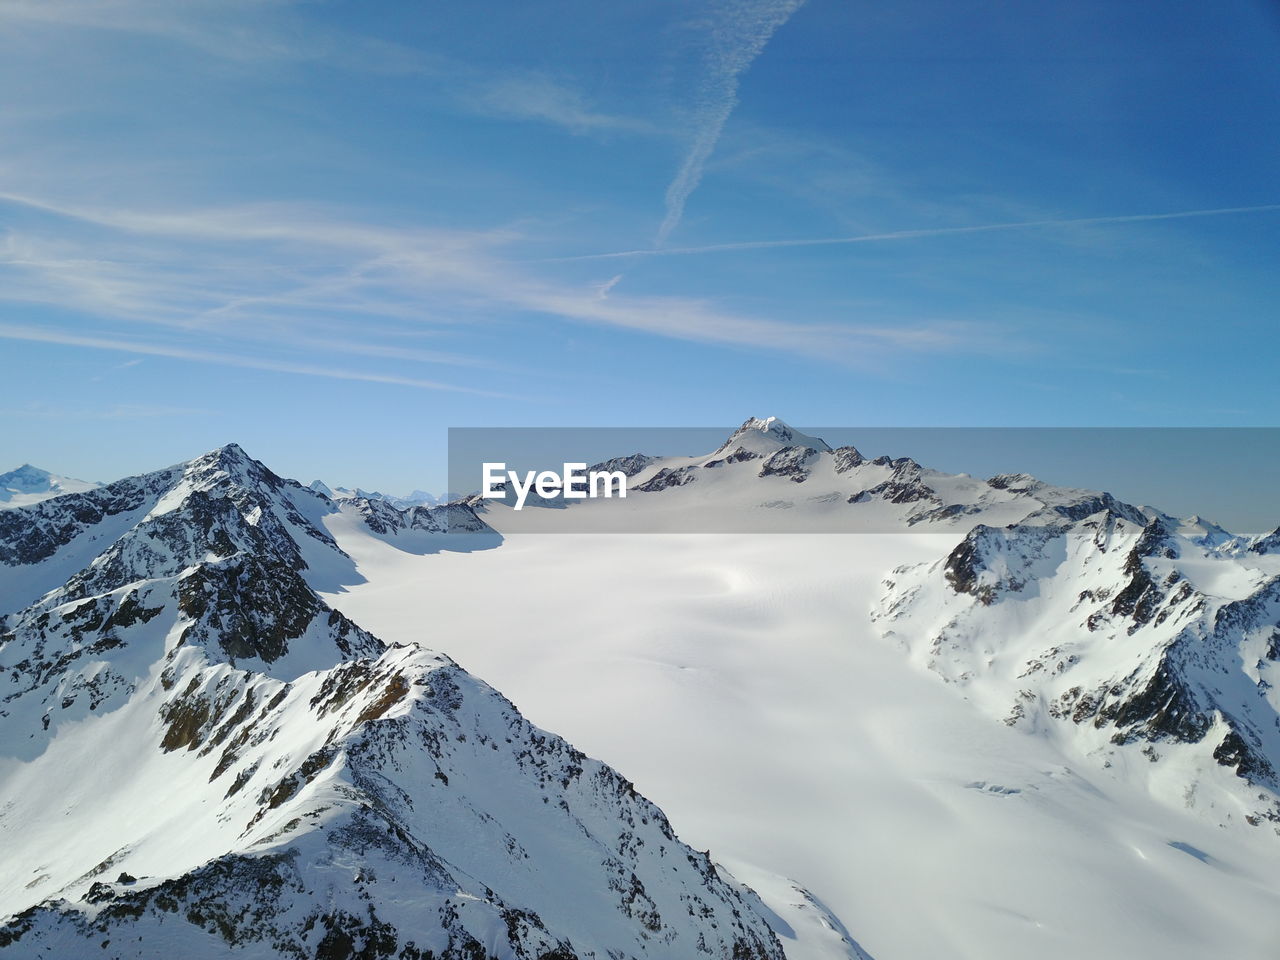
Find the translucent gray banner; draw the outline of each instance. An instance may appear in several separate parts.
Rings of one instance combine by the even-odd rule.
[[[449,489],[465,496],[481,518],[500,533],[818,533],[945,533],[983,523],[1045,522],[1110,509],[1137,522],[1159,516],[1204,526],[1215,537],[1268,533],[1280,523],[1280,428],[797,428],[769,419],[750,420],[738,428],[450,428],[449,433]]]

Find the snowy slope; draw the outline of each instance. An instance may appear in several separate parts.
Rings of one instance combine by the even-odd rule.
[[[1100,512],[1113,516],[1116,541],[1091,575],[1120,595],[1134,578],[1123,569],[1143,530],[1155,519],[1204,543],[1184,554],[1185,577],[1241,601],[1265,584],[1271,559],[1257,539],[1222,537],[1197,517],[1183,524],[1095,492],[1060,489],[1021,474],[974,481],[898,460],[880,464],[807,442],[799,481],[762,472],[769,458],[795,444],[749,420],[744,435],[702,458],[627,457],[615,463],[643,481],[667,470],[694,477],[609,503],[520,513],[491,502],[481,515],[507,538],[498,550],[413,555],[336,514],[325,522],[366,580],[325,598],[387,639],[396,639],[428,617],[450,636],[443,649],[500,686],[533,717],[628,772],[681,826],[684,834],[754,886],[779,918],[782,942],[792,958],[870,955],[880,960],[933,956],[991,958],[1271,958],[1280,937],[1279,849],[1265,820],[1251,827],[1239,806],[1245,781],[1204,751],[1151,763],[1137,739],[1107,763],[1070,720],[1006,725],[1015,692],[980,682],[944,684],[915,650],[930,647],[935,605],[920,592],[895,611],[881,581],[898,565],[932,576],[932,592],[947,590],[946,561],[977,525],[1086,530]],[[743,510],[810,487],[842,493],[837,503],[787,496],[819,526],[837,515],[856,535],[527,535],[528,514],[545,530],[576,510],[634,510],[656,529],[676,528],[719,501]],[[1015,678],[1045,653],[1055,614],[984,624],[980,615],[996,609],[965,593],[983,649],[966,655],[983,665],[992,645],[998,674]],[[1129,614],[1108,612],[1114,658],[1159,656],[1156,636],[1128,629]],[[1031,563],[1021,597],[1066,590],[1052,580],[1057,555]],[[1170,786],[1198,776],[1201,806],[1235,812],[1222,820],[1170,800]],[[1275,613],[1258,612],[1256,624],[1277,623]]]
[[[1280,563],[1255,554],[1225,555],[1217,550],[1230,537],[1202,535],[1202,524],[1176,526],[1160,516],[1142,523],[1104,509],[1081,520],[976,528],[944,559],[893,572],[878,619],[887,636],[901,642],[916,661],[963,688],[975,703],[1004,722],[1071,743],[1072,751],[1103,765],[1125,764],[1158,798],[1225,826],[1242,823],[1280,836],[1280,697],[1274,690],[1280,671]]]
[[[6,956],[200,957],[251,956],[494,958],[643,957],[782,958],[759,900],[677,839],[664,815],[617,773],[525,721],[510,702],[445,658],[411,640],[388,646],[324,603],[314,588],[360,582],[362,577],[322,524],[341,517],[379,544],[439,554],[445,531],[466,507],[414,514],[395,529],[276,476],[233,445],[171,469],[6,513],[0,521],[0,554],[8,613],[0,624],[0,841],[6,868],[0,878],[0,947]],[[61,574],[96,548],[94,557],[45,594],[38,577],[9,581],[9,571]]]
[[[98,484],[57,475],[29,464],[25,464],[0,476],[0,509],[26,505],[68,493],[77,493],[95,489]]]

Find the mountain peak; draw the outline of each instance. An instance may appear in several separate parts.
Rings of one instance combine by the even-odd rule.
[[[785,447],[794,446],[806,447],[819,451],[830,452],[832,448],[824,441],[796,430],[776,416],[764,418],[748,418],[728,439],[716,452],[718,454],[736,445],[758,453],[767,450],[771,452]]]
[[[229,443],[212,450],[181,465],[188,475],[211,478],[224,474],[235,477],[259,479],[276,477],[267,467],[247,454],[237,443]]]
[[[243,462],[250,461],[255,462],[238,443],[231,442],[217,448],[205,456],[216,456],[221,460],[227,462]]]
[[[53,476],[51,472],[35,466],[29,463],[25,463],[20,466],[6,473],[0,475],[0,482],[5,482],[16,479],[25,478],[47,479]]]
[[[28,463],[24,463],[15,469],[0,475],[0,507],[25,505],[67,493],[80,492],[95,488],[98,484],[60,476]]]

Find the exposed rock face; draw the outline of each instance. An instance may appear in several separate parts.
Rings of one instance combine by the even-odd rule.
[[[840,474],[861,465],[866,460],[857,449],[851,446],[844,446],[833,451],[833,465],[836,473]]]
[[[91,492],[70,495],[24,509],[22,513],[0,512],[0,562],[10,566],[36,563],[49,558],[60,548],[107,519],[129,514],[150,503],[152,499],[176,481],[178,474],[170,470],[122,480]]]
[[[1267,535],[1256,540],[1249,544],[1248,549],[1251,552],[1261,554],[1280,553],[1280,527]]]
[[[589,467],[587,472],[621,472],[627,477],[633,477],[640,473],[652,462],[654,458],[640,453],[627,456],[612,458]]]
[[[938,506],[943,505],[936,492],[925,480],[923,468],[911,458],[901,458],[883,463],[877,461],[878,466],[890,465],[893,469],[889,477],[881,482],[854,494],[849,499],[849,503],[866,502],[876,498],[894,504],[912,504],[921,503]]]
[[[377,660],[353,660],[289,684],[245,672],[202,668],[164,704],[161,740],[144,746],[159,754],[177,754],[204,783],[212,818],[227,822],[227,852],[188,870],[126,882],[93,881],[18,913],[0,932],[16,957],[75,944],[109,941],[105,956],[130,956],[139,936],[198,957],[235,946],[258,956],[493,957],[684,956],[782,958],[775,939],[746,899],[719,878],[708,860],[679,843],[664,816],[616,773],[524,721],[512,705],[452,663],[416,648],[392,648]],[[118,868],[144,838],[122,836]]]
[[[276,664],[284,673],[347,656],[376,655],[383,645],[322,602],[306,581],[307,552],[345,557],[324,529],[304,516],[302,510],[317,510],[313,495],[247,457],[233,445],[175,468],[2,513],[5,566],[18,567],[55,561],[60,553],[84,544],[99,552],[62,585],[0,621],[0,717],[7,725],[6,736],[26,739],[98,711],[115,709],[132,696],[157,659],[191,643],[205,647],[211,660],[254,661],[269,673]],[[305,638],[303,651],[289,660],[291,645]]]
[[[390,534],[411,530],[432,534],[474,534],[491,532],[489,527],[478,517],[469,503],[453,502],[433,506],[421,505],[399,508],[384,499],[351,498],[346,502],[360,512],[366,525],[376,533]]]
[[[416,645],[389,647],[326,605],[307,578],[350,565],[323,525],[339,508],[229,447],[172,469],[3,514],[3,569],[31,574],[72,570],[62,585],[6,611],[0,645],[0,750],[24,762],[3,767],[0,845],[7,853],[0,884],[0,949],[10,957],[156,955],[257,957],[480,958],[694,957],[781,960],[782,952],[753,895],[722,880],[707,858],[679,842],[665,817],[619,774],[524,720],[512,704],[449,660]],[[342,506],[380,535],[489,530],[465,505],[403,510],[368,500]]]
[[[813,448],[802,446],[787,446],[769,456],[760,467],[759,476],[783,476],[795,482],[804,482],[809,475],[805,465],[818,454]]]
[[[671,468],[665,467],[661,469],[649,479],[637,485],[633,489],[640,492],[652,493],[675,487],[682,486],[697,479],[696,467],[689,466],[677,468]]]
[[[1280,575],[1241,563],[1234,541],[1180,534],[1175,523],[1100,495],[1090,503],[1097,511],[1081,516],[1086,502],[1053,506],[1005,529],[978,525],[940,562],[893,571],[877,616],[886,635],[905,646],[919,662],[960,686],[976,701],[1008,723],[1034,730],[1058,722],[1076,726],[1083,750],[1110,763],[1118,751],[1134,749],[1156,764],[1169,752],[1189,757],[1180,801],[1227,820],[1243,804],[1248,823],[1279,822],[1280,702],[1273,693],[1280,655]],[[1223,779],[1212,772],[1216,764],[1235,776]]]

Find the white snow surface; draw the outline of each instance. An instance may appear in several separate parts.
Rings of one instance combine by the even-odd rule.
[[[29,464],[24,465],[0,475],[0,509],[17,507],[38,502],[68,493],[77,493],[97,488],[99,484],[58,475]]]
[[[430,624],[438,646],[519,703],[530,717],[626,772],[678,824],[684,838],[735,868],[801,936],[814,932],[787,904],[786,883],[760,884],[759,875],[794,878],[823,902],[875,960],[927,957],[999,958],[1272,957],[1280,935],[1280,842],[1227,832],[1160,803],[1120,768],[1097,770],[1051,741],[994,723],[879,637],[869,618],[886,571],[897,563],[932,560],[955,543],[953,535],[511,536],[498,550],[411,555],[335,521],[329,529],[368,580],[325,599],[389,642]],[[845,955],[784,939],[794,958]]]

